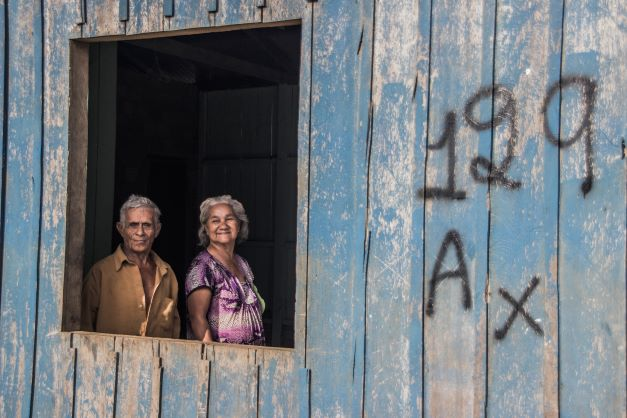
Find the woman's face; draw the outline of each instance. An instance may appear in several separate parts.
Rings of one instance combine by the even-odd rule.
[[[228,244],[234,243],[237,238],[239,231],[239,222],[230,205],[226,204],[218,204],[211,207],[209,213],[209,217],[205,225],[205,227],[211,243]]]

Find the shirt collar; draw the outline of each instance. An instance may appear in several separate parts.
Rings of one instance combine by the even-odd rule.
[[[133,264],[128,258],[124,252],[120,243],[113,254],[114,258],[115,266],[116,271],[119,271],[122,267],[124,263]],[[156,265],[159,271],[161,277],[167,273],[168,265],[153,251],[151,251],[150,254]]]

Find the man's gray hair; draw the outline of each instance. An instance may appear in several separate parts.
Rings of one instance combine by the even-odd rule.
[[[161,212],[157,205],[153,201],[146,197],[138,195],[132,194],[123,204],[120,209],[120,214],[119,221],[122,225],[126,225],[126,212],[130,209],[140,208],[144,207],[152,209],[154,213],[154,219],[155,225],[160,225],[160,220]]]
[[[239,223],[239,230],[237,238],[238,243],[245,241],[248,237],[249,229],[249,222],[244,207],[239,201],[234,199],[229,195],[221,195],[223,196],[209,197],[203,201],[200,206],[200,214],[199,218],[200,222],[200,227],[198,231],[199,243],[200,246],[205,247],[209,246],[210,240],[206,231],[205,226],[209,218],[211,208],[216,205],[221,204],[226,204],[230,206]]]

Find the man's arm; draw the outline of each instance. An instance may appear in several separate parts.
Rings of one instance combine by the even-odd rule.
[[[80,329],[84,331],[95,331],[100,299],[100,286],[92,268],[88,273],[84,281],[81,298],[81,322]]]
[[[173,271],[171,269],[173,277],[171,292],[171,298],[174,302],[173,327],[172,338],[176,339],[180,338],[180,330],[181,326],[180,321],[180,317],[178,309],[178,281]]]

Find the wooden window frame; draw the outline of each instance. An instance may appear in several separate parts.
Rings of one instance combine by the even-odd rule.
[[[61,332],[102,335],[98,333],[80,331],[81,294],[83,279],[86,221],[87,177],[87,161],[89,141],[88,107],[89,87],[89,65],[90,43],[145,39],[152,39],[185,35],[205,34],[221,31],[300,25],[303,31],[309,30],[300,19],[262,24],[252,24],[145,34],[126,36],[111,36],[95,38],[69,39],[69,99],[66,222],[64,271],[63,278],[62,319]],[[311,50],[310,35],[301,34],[297,145],[297,186],[296,267],[294,331],[294,348],[267,346],[253,349],[274,351],[303,357],[306,343],[307,279],[307,262],[309,186],[309,149],[310,145],[309,112],[311,102],[310,89],[311,82],[310,65]],[[203,344],[199,341],[120,335],[120,337],[143,338],[154,338],[164,342],[172,341],[178,343]],[[245,348],[249,346],[227,344],[235,348]]]

